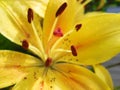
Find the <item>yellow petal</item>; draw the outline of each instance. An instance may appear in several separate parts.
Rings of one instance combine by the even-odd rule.
[[[9,85],[13,85],[21,80],[25,75],[25,73],[21,72],[18,70],[14,68],[2,68],[0,65],[0,89],[6,87],[11,86]]]
[[[25,74],[29,71],[27,69],[31,68],[29,67],[41,66],[42,62],[36,58],[26,54],[18,53],[20,52],[10,51],[4,50],[0,50],[0,74],[1,72],[0,77],[0,88],[6,87],[17,83],[27,75]]]
[[[35,52],[37,52],[36,48],[39,48],[39,45],[37,41],[36,40],[35,33],[34,35],[33,29],[30,23],[28,23],[27,18],[27,12],[29,7],[24,3],[22,2],[24,1],[17,1],[19,0],[15,1],[13,0],[9,1],[5,1],[1,0],[0,3],[0,12],[2,15],[1,14],[0,25],[1,25],[0,29],[0,33],[2,34],[9,39],[14,42],[20,45],[22,45],[22,41],[25,40],[27,40],[29,44],[30,47],[33,47],[29,49],[31,49]],[[41,26],[37,23],[39,23],[38,20],[39,22],[40,18],[36,17],[33,18],[37,18],[38,21],[36,22],[35,21],[36,25],[34,26],[37,26],[36,28],[39,30],[35,32],[41,32],[40,26],[39,29],[38,28],[38,25]]]
[[[25,1],[27,5],[28,3],[28,7],[29,5],[40,17],[44,17],[47,6],[47,5],[49,1],[50,0],[34,0],[36,1],[31,0],[26,0],[28,1]]]
[[[45,15],[43,26],[44,41],[44,45],[46,45],[50,47],[51,46],[47,44],[51,44],[52,47],[52,45],[56,40],[57,39],[59,38],[55,36],[54,37],[53,33],[56,29],[60,28],[63,34],[64,34],[73,27],[73,26],[75,19],[74,20],[76,13],[76,7],[77,9],[76,4],[77,6],[76,0],[58,0],[55,2],[54,0],[50,0],[48,4],[47,9]],[[56,16],[56,13],[60,7],[61,6],[64,4],[65,2],[67,5],[64,11],[60,15]]]
[[[106,68],[100,65],[94,65],[94,68],[95,74],[107,84],[108,84],[111,89],[112,90],[113,90],[113,84],[112,79],[110,75],[110,74]]]
[[[58,52],[59,53],[60,52],[59,49],[63,49],[61,51],[63,50],[63,52],[61,52],[61,56],[59,58],[55,58],[64,61],[75,62],[73,63],[90,64],[94,64],[104,62],[108,60],[120,52],[120,39],[119,41],[120,33],[120,14],[103,14],[99,15],[99,14],[97,15],[89,16],[79,22],[83,25],[82,26],[81,29],[77,31],[75,30],[70,34],[61,40],[61,42],[56,45],[56,52],[54,54]],[[77,56],[75,56],[69,51],[73,51],[70,49],[72,45],[75,49],[77,53]],[[58,51],[57,50],[58,47]],[[66,53],[63,53],[64,52]]]
[[[91,3],[91,0],[87,0],[82,3],[80,3],[84,0],[77,0],[76,8],[77,6],[76,12],[75,21],[75,25],[78,24],[81,19],[84,19],[85,14],[86,15],[84,11],[85,11],[85,7],[90,1]]]
[[[13,87],[12,90],[42,90],[43,89],[40,89],[41,86],[39,85],[43,84],[41,83],[40,82],[38,87],[40,88],[38,89],[39,88],[36,89],[36,83],[38,85],[37,83],[35,82],[42,81],[43,80],[41,76],[42,76],[43,68],[33,67],[31,68],[29,68],[25,71],[28,72],[26,76]]]
[[[47,73],[46,82],[49,84],[47,85],[50,89],[51,86],[53,88],[49,90],[110,90],[108,86],[98,78],[95,74],[83,67],[71,64],[64,63],[66,64],[56,64],[53,69],[54,70],[52,70]]]
[[[36,77],[37,79],[38,77],[42,71],[41,65],[42,66],[43,66],[43,62],[39,59],[36,58],[29,55],[18,52],[13,51],[1,50],[0,53],[0,74],[1,72],[0,78],[1,82],[0,80],[0,88],[1,88],[12,85],[17,83],[18,84],[27,79],[25,78],[28,78],[28,81],[32,80],[36,81]],[[31,83],[35,83],[33,82],[31,81]],[[29,85],[26,86],[30,87]],[[24,84],[25,83],[21,84],[24,85]],[[24,88],[23,85],[22,87]],[[30,90],[29,88],[28,90]]]
[[[36,58],[29,55],[18,52],[5,50],[0,50],[0,67],[20,67],[27,66],[25,67],[30,66],[30,67],[35,66],[41,66],[42,65],[42,61],[41,60]]]

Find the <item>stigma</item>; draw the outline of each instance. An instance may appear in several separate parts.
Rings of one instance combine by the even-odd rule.
[[[53,33],[54,36],[61,37],[63,36],[63,32],[62,32],[61,28],[57,28]]]

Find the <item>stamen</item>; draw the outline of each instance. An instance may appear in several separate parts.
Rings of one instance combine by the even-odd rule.
[[[61,28],[57,28],[53,33],[53,35],[57,36],[58,37],[62,37],[63,35]]]
[[[27,40],[23,40],[22,42],[22,46],[26,51],[28,49],[29,45]]]
[[[39,50],[41,51],[42,55],[43,56],[40,56],[42,59],[46,57],[45,54],[42,41],[41,40],[39,36],[36,28],[33,22],[31,20],[32,29],[33,27],[33,32],[37,41],[37,42],[39,45]]]
[[[78,31],[82,26],[82,24],[77,24],[75,27],[76,31]]]
[[[45,63],[45,66],[48,67],[50,66],[52,62],[52,58],[50,58],[48,57]]]
[[[77,56],[77,52],[75,46],[73,46],[72,44],[71,49],[73,56]]]
[[[28,17],[28,21],[30,24],[33,19],[33,11],[30,7],[28,10],[27,19]]]
[[[56,13],[56,17],[63,13],[63,12],[67,6],[67,3],[66,2],[62,4],[59,8]]]

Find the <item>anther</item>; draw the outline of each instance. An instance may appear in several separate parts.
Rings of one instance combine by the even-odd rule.
[[[66,2],[62,4],[59,8],[56,13],[56,17],[63,13],[63,12],[67,6],[67,3]]]
[[[71,48],[72,54],[73,56],[77,56],[77,52],[75,46],[72,45]]]
[[[50,66],[52,62],[52,58],[50,58],[48,57],[45,63],[45,66],[48,67]]]
[[[63,36],[63,32],[62,32],[61,28],[57,28],[53,33],[53,35],[57,36],[58,37],[62,37]]]
[[[28,21],[30,24],[33,19],[33,11],[30,7],[28,10],[27,19],[28,17]]]
[[[76,31],[78,31],[82,26],[82,24],[77,24],[75,27]]]
[[[26,51],[28,49],[29,45],[27,41],[28,40],[23,40],[22,42],[22,46]]]

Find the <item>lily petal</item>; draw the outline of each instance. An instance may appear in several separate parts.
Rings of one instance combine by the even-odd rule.
[[[39,77],[42,76],[43,68],[33,67],[31,68],[29,68],[25,71],[28,72],[26,76],[13,87],[12,90],[39,90],[37,89],[35,87],[37,83],[35,82],[40,81],[44,80],[41,78],[43,77]],[[43,83],[39,83],[39,89],[40,90],[43,90],[41,89],[40,88],[41,86],[40,85]]]
[[[47,5],[49,1],[50,0],[34,0],[36,1],[31,0],[26,0],[28,1],[25,1],[27,5],[28,3],[28,7],[29,5],[39,16],[43,18],[44,17],[47,6]]]
[[[95,65],[93,66],[94,68],[95,74],[99,77],[107,84],[108,84],[111,89],[112,90],[113,90],[113,86],[112,79],[110,75],[110,74],[106,68],[101,65]]]
[[[61,29],[62,34],[64,34],[72,28],[73,28],[74,18],[76,14],[76,11],[75,11],[77,7],[75,6],[77,5],[76,0],[58,0],[55,2],[54,0],[50,0],[48,4],[47,9],[45,15],[43,26],[44,45],[46,45],[50,47],[51,44],[52,47],[52,45],[56,40],[57,39],[59,38],[55,36],[54,37],[53,32],[59,28]],[[56,14],[58,10],[63,4],[67,7],[63,9],[65,9],[60,15],[56,16]],[[48,45],[49,43],[50,45]]]
[[[48,84],[49,88],[51,85],[52,89],[49,90],[64,90],[62,89],[67,90],[104,90],[102,89],[106,90],[110,90],[108,86],[103,82],[93,73],[87,69],[83,67],[71,64],[70,64],[64,63],[66,64],[57,64],[54,66],[55,70],[53,69],[47,76],[47,77],[50,78],[45,80],[51,84]]]
[[[85,6],[90,2],[92,1],[90,0],[84,0],[86,1],[81,0],[77,0],[76,8],[77,6],[75,19],[75,24],[80,23],[78,22],[82,19],[84,19],[85,14],[86,16],[85,11]]]
[[[95,15],[87,17],[79,22],[83,26],[79,29],[81,30],[73,30],[73,32],[65,37],[62,41],[55,46],[59,49],[63,49],[64,52],[66,50],[66,54],[62,54],[61,52],[61,56],[63,55],[64,57],[58,57],[63,61],[69,61],[74,63],[89,64],[95,64],[104,62],[110,59],[114,56],[119,53],[120,49],[120,39],[119,41],[120,33],[120,14],[103,14],[99,15]],[[73,45],[77,53],[77,56],[75,56],[72,54],[72,51],[70,49]],[[67,52],[68,49],[69,50],[70,52]],[[103,53],[104,51],[104,55]],[[56,59],[58,59],[57,57]],[[59,50],[58,51],[59,53]]]
[[[0,89],[5,87],[13,85],[21,80],[25,75],[25,73],[19,71],[19,70],[12,68],[0,68]]]
[[[32,70],[30,71],[30,68],[34,67],[33,68],[38,66],[42,66],[42,62],[36,58],[29,55],[13,51],[3,50],[1,50],[0,53],[0,74],[1,72],[0,79],[0,88],[6,87],[17,83],[24,78],[27,74],[27,73],[31,72]]]
[[[41,66],[42,65],[42,61],[39,60],[41,59],[38,59],[32,56],[26,54],[13,51],[5,50],[0,50],[0,67],[28,67],[37,66]]]
[[[28,42],[30,47],[33,47],[31,48],[29,49],[32,49],[35,53],[36,51],[37,53],[36,48],[39,48],[39,45],[37,41],[36,43],[36,38],[33,31],[32,26],[32,25],[28,23],[27,18],[27,12],[29,7],[24,3],[23,2],[11,0],[12,1],[2,1],[4,0],[0,1],[0,12],[2,15],[1,14],[0,25],[1,25],[0,29],[0,33],[2,34],[9,39],[14,42],[20,45],[22,45],[22,41],[24,40],[28,40],[26,41]],[[37,33],[41,32],[41,30],[40,27],[38,31],[35,32],[39,32]],[[37,21],[35,27],[37,24],[37,26],[39,25],[40,26],[38,21]],[[36,17],[33,18],[37,18],[36,20],[40,20],[40,18]],[[33,49],[34,46],[35,49]]]

